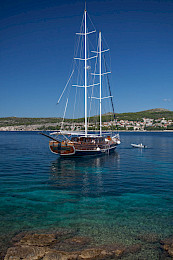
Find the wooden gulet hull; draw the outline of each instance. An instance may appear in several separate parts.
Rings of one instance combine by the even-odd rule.
[[[50,151],[61,156],[74,156],[93,155],[97,155],[101,154],[108,153],[115,150],[117,143],[113,142],[98,145],[96,144],[89,144],[83,143],[85,144],[70,142],[63,142],[59,143],[55,141],[50,141],[49,144]]]

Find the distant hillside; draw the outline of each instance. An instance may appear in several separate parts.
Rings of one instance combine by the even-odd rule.
[[[14,117],[6,117],[4,118],[0,118],[0,127],[8,126],[25,125],[30,125],[41,124],[52,123],[56,123],[61,121],[61,118],[30,118]]]
[[[170,111],[166,109],[160,108],[155,108],[157,109],[152,109],[144,111],[127,113],[117,113],[116,112],[115,117],[118,121],[121,120],[140,121],[144,118],[150,118],[155,119],[164,118],[169,120],[172,119],[173,121],[173,111]],[[63,119],[59,118],[31,118],[11,117],[6,117],[4,118],[0,118],[0,127],[10,126],[25,125],[40,125],[51,124],[55,124],[61,121]],[[114,115],[111,113],[107,113],[102,116],[102,120],[103,122],[110,121],[114,119]],[[99,116],[92,116],[89,121],[94,123],[94,122],[98,121]],[[78,118],[80,119],[75,119],[76,122],[83,122],[84,118]],[[69,123],[73,121],[72,119],[65,119],[65,122],[69,122]]]
[[[169,120],[172,119],[173,121],[173,111],[170,111],[166,109],[160,108],[155,108],[157,109],[152,109],[144,111],[137,112],[121,113],[117,113],[115,114],[115,118],[118,120],[123,120],[138,121],[142,121],[143,118],[150,118],[155,119],[164,118]],[[102,120],[105,121],[109,121],[113,119],[113,114],[111,113],[107,113],[102,116]],[[95,121],[98,116],[94,117],[93,116],[90,120],[90,122],[93,121]]]
[[[139,112],[133,113],[124,113],[117,115],[119,118],[128,118],[128,116],[130,120],[142,120],[142,118],[150,118],[155,119],[164,118],[170,120],[168,119],[173,119],[173,111],[170,111],[165,109],[161,109],[157,108],[158,109],[153,109]]]
[[[170,110],[162,108],[155,108],[157,109],[153,109],[142,111],[140,112],[147,112],[151,113],[156,112],[172,112]]]

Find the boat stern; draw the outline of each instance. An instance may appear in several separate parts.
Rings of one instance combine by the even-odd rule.
[[[75,153],[75,149],[73,145],[70,145],[64,142],[60,143],[55,141],[50,141],[49,143],[49,147],[52,153],[58,154],[66,156],[70,155],[74,155]]]

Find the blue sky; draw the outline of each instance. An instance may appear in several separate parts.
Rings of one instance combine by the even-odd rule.
[[[62,116],[63,112],[62,107],[56,104],[61,93],[68,79],[71,68],[74,52],[75,33],[79,31],[84,9],[84,1],[68,0],[8,0],[1,1],[0,16],[0,94],[0,117],[14,116],[25,117],[55,117]],[[97,30],[101,30],[104,37],[111,51],[111,83],[116,112],[135,112],[153,108],[161,107],[173,110],[173,1],[127,0],[103,0],[97,1],[87,0],[87,10]]]

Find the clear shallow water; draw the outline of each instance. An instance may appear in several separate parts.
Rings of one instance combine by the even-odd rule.
[[[13,234],[22,230],[52,230],[59,227],[63,227],[77,230],[80,235],[91,236],[98,243],[120,242],[126,245],[134,244],[140,235],[154,234],[161,238],[173,235],[173,133],[120,133],[122,144],[117,148],[116,152],[106,156],[68,159],[60,158],[50,152],[48,146],[48,140],[36,132],[0,132],[0,236],[5,234],[10,238]],[[148,145],[148,149],[139,149],[131,148],[130,143],[142,143]]]

